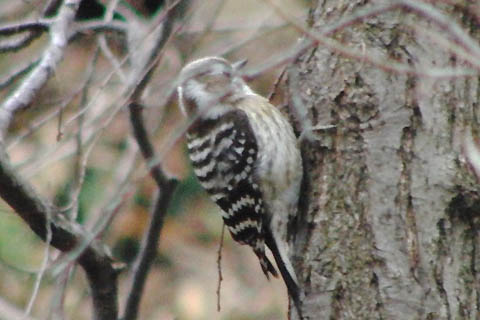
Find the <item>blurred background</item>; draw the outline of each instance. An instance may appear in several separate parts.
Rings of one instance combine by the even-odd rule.
[[[171,202],[162,232],[156,260],[149,275],[138,319],[285,319],[288,307],[286,289],[280,279],[267,280],[250,248],[234,243],[226,231],[222,255],[221,311],[217,313],[217,255],[222,227],[219,209],[208,198],[192,175],[183,138],[175,138],[184,123],[171,88],[177,74],[185,63],[196,58],[211,55],[221,55],[231,60],[248,58],[247,71],[260,73],[249,84],[262,95],[269,96],[284,66],[262,70],[273,59],[287,54],[300,36],[297,30],[276,14],[270,2],[255,0],[214,0],[192,2],[166,45],[144,96],[147,125],[164,169],[170,175],[178,178],[180,183]],[[115,258],[129,265],[134,259],[147,223],[152,198],[156,189],[131,134],[129,115],[120,96],[126,85],[122,69],[128,59],[125,47],[125,36],[119,32],[109,31],[100,34],[88,30],[70,42],[60,66],[29,108],[17,113],[8,135],[7,148],[12,162],[24,178],[33,182],[38,191],[64,210],[65,215],[76,220],[90,230],[103,221],[101,217],[110,217],[100,236],[112,249]],[[46,247],[8,206],[0,200],[0,299],[21,309],[25,309],[34,291],[36,277],[45,257]],[[62,298],[66,319],[91,319],[91,303],[83,271],[71,265],[68,277],[53,273],[58,251],[50,248],[48,266],[33,304],[32,318],[47,319]],[[0,52],[0,98],[2,102],[22,81],[22,75],[9,79],[20,70],[28,71],[40,57],[48,42],[48,33],[44,33],[19,51]],[[0,5],[0,26],[41,19],[50,1],[2,1]],[[108,1],[83,0],[76,20],[79,25],[103,18]],[[147,25],[149,17],[163,8],[163,1],[146,1],[129,1],[124,7]],[[307,19],[310,0],[274,1],[295,20],[304,23]],[[124,271],[119,280],[120,306],[124,301],[127,290]],[[21,39],[21,35],[0,36],[0,44]],[[112,18],[120,22],[128,19],[119,11]],[[67,281],[64,298],[59,297],[59,289]]]

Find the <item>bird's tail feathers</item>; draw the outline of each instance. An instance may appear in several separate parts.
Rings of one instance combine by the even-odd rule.
[[[278,278],[278,273],[277,271],[271,262],[268,258],[265,253],[265,249],[263,248],[264,249],[259,251],[255,250],[254,251],[258,258],[261,266],[262,270],[267,278],[268,279],[270,279],[269,275],[270,273],[273,277]]]
[[[277,245],[277,242],[271,232],[267,232],[266,239],[266,243],[273,255],[275,259],[278,268],[286,285],[289,295],[292,300],[301,320],[302,318],[300,292],[296,275],[292,265],[285,251]]]

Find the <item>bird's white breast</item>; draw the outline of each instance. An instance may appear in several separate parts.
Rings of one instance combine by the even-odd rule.
[[[248,96],[237,107],[245,112],[249,118],[254,133],[258,144],[258,149],[257,162],[255,166],[256,173],[261,183],[261,189],[266,201],[271,207],[269,210],[271,215],[280,214],[284,215],[295,214],[298,201],[299,192],[303,171],[301,157],[296,138],[290,124],[287,120],[280,112],[264,98],[256,94]]]

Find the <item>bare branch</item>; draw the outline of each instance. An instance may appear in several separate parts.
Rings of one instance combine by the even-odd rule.
[[[6,40],[0,42],[0,53],[16,51],[20,50],[26,47],[34,40],[39,37],[42,33],[43,32],[35,31],[29,31],[18,35],[12,39]]]
[[[126,33],[128,27],[126,23],[118,20],[106,21],[102,20],[98,21],[94,20],[95,21],[88,21],[79,23],[75,23],[74,27],[76,28],[71,32],[70,40],[81,34],[85,33],[94,32],[115,32],[123,34]]]
[[[52,26],[54,20],[50,19],[42,19],[44,20],[33,21],[29,21],[8,25],[0,26],[0,36],[14,36],[12,39],[0,41],[0,53],[6,52],[17,51],[26,47],[34,40],[38,38]],[[123,34],[128,30],[125,22],[114,20],[111,21],[95,20],[94,21],[78,22],[72,25],[72,30],[68,32],[68,41],[70,42],[83,35],[95,32],[115,32]]]
[[[48,0],[44,7],[42,11],[42,15],[45,16],[49,16],[54,14],[54,13],[58,8],[61,2],[61,0]]]
[[[0,79],[0,89],[2,89],[10,85],[11,84],[20,77],[24,75],[30,71],[38,64],[39,60],[35,59],[34,61],[29,62],[26,64],[22,65],[15,70],[11,72],[10,73],[10,74]]]
[[[49,19],[40,19],[42,20],[31,21],[27,21],[4,25],[0,26],[0,36],[8,36],[28,31],[44,32],[47,31],[54,21],[55,20]]]
[[[156,249],[158,245],[160,234],[163,224],[165,214],[177,184],[177,180],[166,178],[159,164],[150,169],[150,173],[156,182],[159,188],[159,193],[156,197],[155,206],[151,214],[151,219],[148,230],[142,241],[141,249],[131,274],[131,284],[124,314],[123,320],[133,320],[137,318],[138,309],[145,282],[152,262],[156,254]],[[135,138],[146,161],[148,164],[155,156],[155,152],[147,133],[142,116],[143,107],[132,102],[129,107],[130,111],[130,118],[132,125]]]
[[[132,101],[129,105],[130,115],[130,120],[133,129],[133,133],[151,174],[158,187],[154,208],[151,214],[151,218],[147,232],[142,240],[142,246],[131,273],[131,281],[129,293],[126,304],[123,320],[133,320],[137,318],[138,310],[146,279],[152,262],[155,256],[165,215],[177,183],[176,179],[166,177],[159,164],[151,165],[152,160],[155,159],[155,151],[152,144],[149,139],[142,115],[143,107],[139,101],[141,97],[142,93],[151,77],[151,73],[153,66],[155,66],[162,50],[170,38],[173,30],[173,24],[177,14],[176,6],[181,2],[177,0],[166,9],[164,13],[159,15],[155,20],[155,26],[163,20],[162,30],[157,29],[152,31],[157,38],[154,46],[150,48],[150,52],[144,52],[139,56],[132,56],[132,59],[136,59],[133,64],[140,68],[140,70],[133,70],[130,84],[135,84],[135,88],[131,96]],[[138,59],[144,59],[140,62]]]
[[[5,132],[8,128],[13,116],[15,112],[30,105],[37,93],[55,71],[56,67],[62,58],[68,39],[68,28],[73,21],[80,2],[80,0],[66,0],[63,4],[57,17],[50,30],[51,34],[50,45],[46,50],[39,64],[32,72],[29,76],[0,107],[0,141],[4,141]]]
[[[123,320],[132,320],[137,318],[138,309],[149,269],[157,253],[157,249],[159,241],[161,229],[162,229],[166,210],[176,186],[176,181],[170,179],[168,182],[156,197],[156,202],[151,214],[151,220],[146,234],[142,241],[139,257],[135,262],[132,272],[132,279],[127,302],[125,308]]]
[[[48,237],[48,226],[51,230],[51,245],[60,250],[66,252],[71,250],[86,237],[81,227],[72,222],[68,221],[58,214],[55,208],[35,191],[32,186],[16,175],[15,171],[10,164],[4,151],[0,150],[0,195],[16,212],[40,238],[46,241]],[[94,240],[83,252],[78,259],[79,264],[83,267],[87,275],[92,292],[94,308],[94,320],[116,320],[117,310],[117,288],[116,281],[118,273],[108,252]],[[51,211],[51,221],[47,218]]]

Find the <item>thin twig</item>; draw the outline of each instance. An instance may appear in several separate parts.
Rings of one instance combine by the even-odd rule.
[[[87,151],[84,151],[83,135],[84,119],[83,116],[78,118],[78,128],[76,136],[76,144],[77,150],[76,154],[75,169],[74,186],[72,190],[70,198],[72,202],[71,206],[72,208],[70,215],[70,219],[73,221],[77,220],[79,205],[79,198],[85,177],[88,160],[94,145],[92,142],[87,148]],[[87,70],[87,78],[84,86],[82,92],[81,102],[79,107],[85,105],[88,100],[88,90],[92,82],[95,69],[99,55],[99,49],[97,46]]]
[[[218,280],[216,293],[217,295],[217,312],[220,312],[221,308],[220,299],[221,301],[221,283],[223,279],[221,265],[222,256],[222,252],[224,241],[224,239],[225,223],[222,224],[222,229],[220,239],[219,247],[217,253],[217,260]]]
[[[447,16],[433,6],[427,3],[422,1],[402,0],[398,0],[397,3],[398,3],[406,8],[414,11],[420,15],[428,18],[435,23],[450,33],[459,43],[463,45],[465,49],[469,51],[474,55],[478,57],[480,56],[480,45],[473,39],[470,36],[460,25],[455,22],[451,17]]]
[[[426,68],[421,68],[418,66],[411,66],[407,64],[398,62],[392,59],[385,58],[375,51],[367,50],[358,50],[355,48],[347,46],[331,38],[326,37],[325,35],[332,32],[330,28],[325,31],[320,33],[309,30],[290,16],[271,0],[264,0],[274,8],[278,15],[287,21],[298,30],[310,39],[310,43],[306,43],[310,48],[312,45],[321,45],[343,56],[357,60],[366,62],[383,70],[393,72],[404,74],[409,74],[434,78],[470,77],[478,75],[475,70],[464,68],[436,68],[432,67]],[[261,70],[282,64],[300,55],[297,53],[290,55],[284,55],[283,59],[279,59],[279,61],[263,68]],[[395,1],[392,5],[388,6],[390,10],[396,7],[401,7],[404,1]],[[373,10],[374,13],[378,14],[386,11],[385,6],[379,6],[378,10]],[[246,75],[248,79],[257,75],[261,71],[258,71],[253,74]],[[341,26],[350,25],[345,20]],[[358,21],[358,17],[354,17],[351,21]],[[300,47],[299,51],[305,49]],[[411,0],[407,2],[411,5]],[[460,37],[460,35],[454,34]]]
[[[106,39],[105,34],[100,34],[98,37],[98,43],[103,53],[107,59],[111,64],[123,83],[127,83],[126,76],[121,68],[121,64],[110,49]],[[105,14],[104,21],[107,23],[112,21],[114,12],[118,4],[119,0],[112,0],[108,5],[107,10]]]
[[[284,67],[274,83],[271,91],[268,97],[268,100],[271,102],[275,97],[279,86],[286,72],[286,67]]]
[[[66,290],[68,282],[73,271],[75,265],[72,263],[56,280],[56,287],[54,295],[53,293],[52,300],[50,306],[50,314],[48,319],[65,319],[64,310],[64,305],[66,294]]]
[[[52,231],[50,222],[52,219],[50,210],[48,210],[46,220],[46,227],[47,233],[45,243],[45,247],[44,256],[42,262],[41,267],[38,273],[35,281],[33,290],[29,301],[25,310],[25,316],[29,316],[33,307],[35,301],[38,294],[41,282],[48,265],[50,254],[50,245],[52,238]]]
[[[44,125],[54,118],[60,115],[66,107],[74,99],[81,93],[81,90],[77,90],[67,97],[63,99],[58,107],[54,110],[45,116],[38,119],[36,121],[26,125],[26,128],[22,129],[22,131],[6,143],[7,151],[12,148],[19,144],[22,140],[30,136]],[[63,133],[61,130],[59,133],[63,138]]]
[[[99,46],[101,49],[103,54],[107,59],[107,60],[112,66],[116,73],[124,84],[128,83],[127,82],[127,79],[125,74],[121,68],[121,64],[110,49],[107,42],[105,35],[102,34],[98,36],[98,41]]]
[[[5,300],[3,299],[5,298],[0,297],[0,314],[2,315],[2,319],[15,320],[35,320],[35,319],[29,316],[25,316],[24,311],[19,309],[10,303]]]
[[[480,59],[473,54],[468,51],[463,47],[454,42],[450,41],[451,40],[445,38],[445,33],[436,31],[422,27],[418,25],[411,24],[407,26],[412,28],[420,36],[424,36],[434,42],[435,44],[451,53],[457,57],[469,63],[478,70],[480,70]]]

